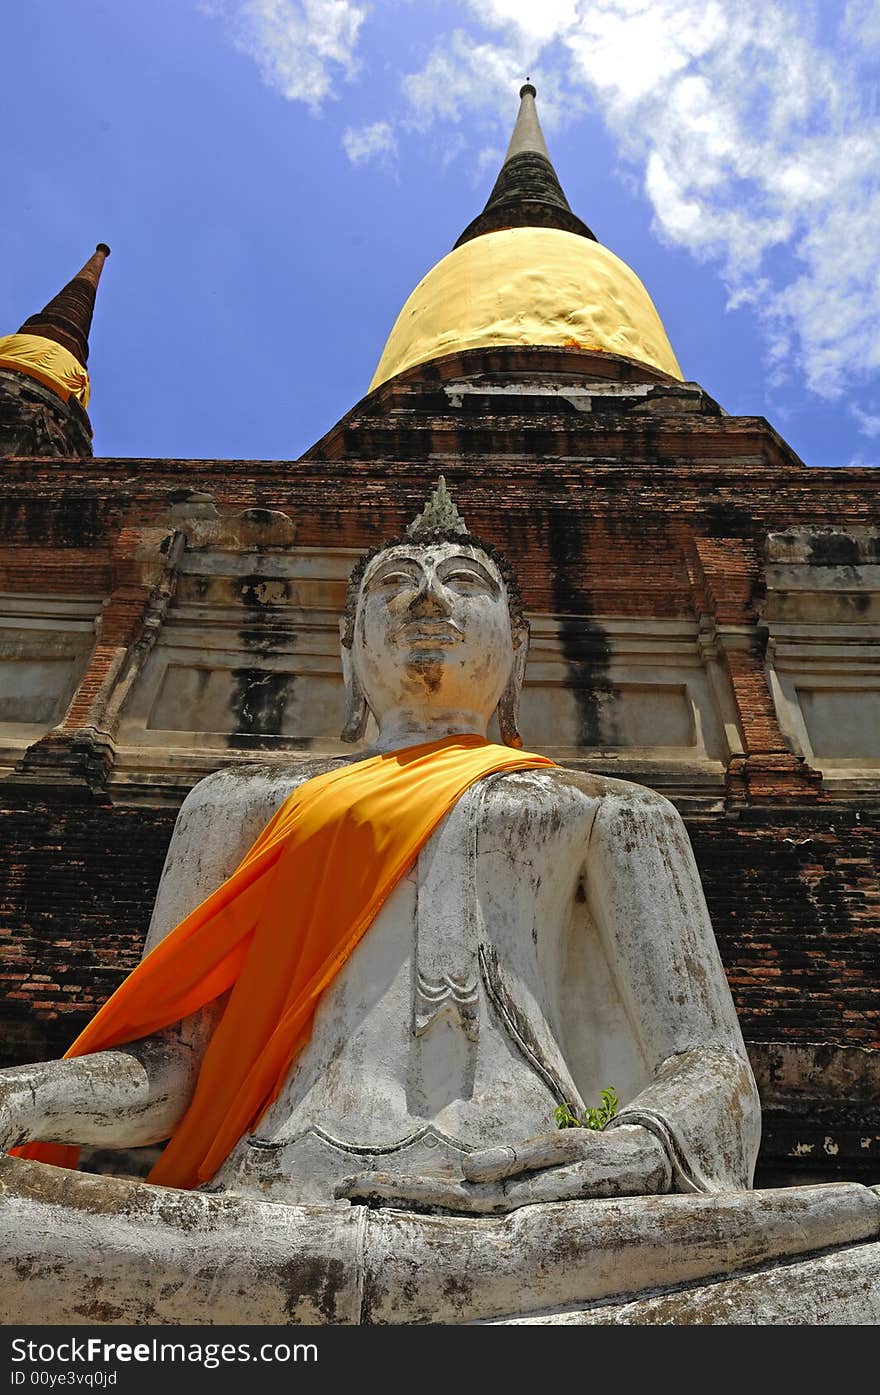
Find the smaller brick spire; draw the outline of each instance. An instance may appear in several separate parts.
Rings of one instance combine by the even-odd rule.
[[[21,326],[19,332],[34,334],[55,341],[71,352],[85,368],[89,353],[88,337],[94,309],[97,287],[106,258],[110,255],[110,248],[104,243],[99,243],[94,253],[73,279],[39,312],[29,317]]]
[[[585,223],[572,212],[549,156],[535,104],[536,89],[528,80],[520,90],[520,107],[502,167],[482,213],[469,224],[456,243],[457,247],[483,234],[510,228],[529,226],[556,228],[595,240],[595,236]]]

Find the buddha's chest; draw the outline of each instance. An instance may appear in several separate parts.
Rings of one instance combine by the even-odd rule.
[[[321,1000],[310,1040],[293,1064],[283,1090],[250,1139],[241,1145],[235,1169],[239,1181],[258,1182],[262,1192],[295,1189],[300,1200],[327,1197],[329,1184],[372,1160],[374,1166],[437,1171],[453,1168],[462,1152],[507,1137],[512,1116],[525,1134],[552,1127],[553,1109],[566,1085],[553,1086],[562,1063],[553,1057],[553,985],[544,981],[537,928],[545,927],[560,892],[552,877],[539,875],[540,853],[559,841],[550,828],[526,847],[510,811],[491,806],[489,781],[467,792],[427,842]]]

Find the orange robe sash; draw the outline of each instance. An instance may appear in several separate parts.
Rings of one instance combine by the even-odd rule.
[[[207,1047],[191,1104],[147,1180],[189,1189],[211,1178],[234,1146],[279,1095],[293,1058],[309,1038],[318,999],[342,967],[437,825],[468,787],[488,774],[554,765],[547,757],[513,750],[468,733],[373,757],[307,780],[284,801],[232,875],[172,930],[125,980],[82,1032],[65,1056],[79,1056],[137,1040],[191,1015],[231,987],[230,997]],[[32,1143],[14,1152],[61,1166],[75,1166],[76,1148]]]

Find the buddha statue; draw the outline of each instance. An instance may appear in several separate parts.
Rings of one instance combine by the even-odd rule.
[[[125,1149],[196,1135],[228,1073],[240,1075],[221,1110],[245,1121],[197,1166],[156,1165],[155,1180],[89,1175],[9,1152],[0,1159],[3,1316],[10,1322],[226,1323],[878,1321],[880,1196],[852,1183],[752,1192],[760,1129],[760,1103],[684,826],[673,805],[650,789],[569,769],[521,751],[517,713],[529,632],[511,569],[492,547],[471,536],[442,483],[404,537],[369,554],[354,571],[341,628],[347,739],[361,743],[371,713],[377,736],[350,758],[216,772],[194,787],[176,821],[148,935],[138,1022],[158,1024],[130,1040],[108,1031],[84,1054],[0,1072],[0,1144],[8,1150],[32,1142]],[[247,1040],[263,999],[285,999],[271,1027],[273,1042],[289,1006],[279,954],[301,971],[298,916],[279,901],[275,944],[253,968],[261,921],[255,900],[223,901],[215,924],[237,932],[204,970],[195,997],[179,997],[190,961],[163,959],[164,947],[213,934],[207,907],[273,847],[283,860],[288,836],[280,815],[317,788],[337,795],[375,770],[426,770],[437,757],[484,762],[429,818],[420,842],[370,903],[357,937],[340,926],[311,989],[313,1004],[288,1035],[294,1048],[269,1070]],[[358,803],[358,842],[335,841],[307,883],[332,909],[355,880],[374,831]],[[621,1102],[599,1128],[556,1126],[577,1121],[611,1087]],[[166,1008],[151,1009],[150,965],[160,964],[169,983]],[[239,1100],[258,1073],[272,1079],[256,1105]],[[397,798],[398,823],[423,805]],[[283,883],[295,903],[302,866]],[[486,741],[496,712],[501,744]],[[181,1001],[199,1006],[166,1021]]]

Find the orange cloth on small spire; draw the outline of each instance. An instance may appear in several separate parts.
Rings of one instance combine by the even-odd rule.
[[[88,372],[71,351],[52,339],[25,331],[0,338],[0,367],[13,369],[35,379],[53,391],[66,403],[72,395],[86,408],[90,395],[90,382]]]
[[[279,1094],[293,1058],[309,1037],[317,1003],[440,821],[469,786],[490,773],[554,765],[549,758],[494,744],[468,733],[374,757],[307,780],[285,800],[233,874],[153,949],[85,1028],[66,1055],[79,1056],[136,1040],[188,1016],[231,987],[230,997],[206,1051],[191,1104],[147,1180],[188,1189],[208,1180]],[[32,1143],[15,1150],[19,1155],[73,1167],[75,1148]]]

